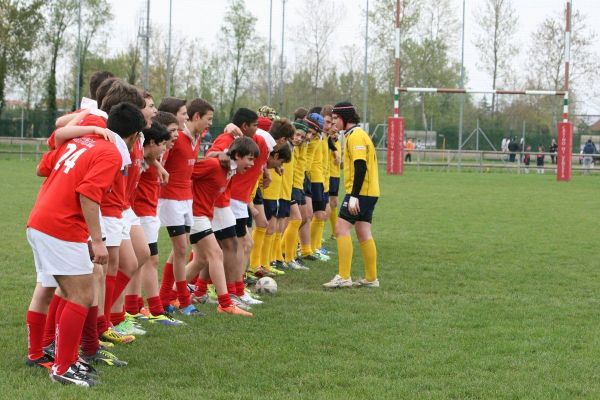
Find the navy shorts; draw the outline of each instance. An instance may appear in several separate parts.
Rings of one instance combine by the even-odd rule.
[[[276,217],[277,215],[278,204],[278,200],[269,200],[265,199],[263,202],[266,219],[269,220],[273,217]]]
[[[262,194],[260,187],[258,187],[255,196],[253,200],[253,204],[258,205],[262,205],[264,200]]]
[[[329,191],[329,196],[334,196],[332,197],[338,196],[339,192],[340,177],[330,177],[329,184],[330,182]]]
[[[236,219],[236,224],[235,228],[237,237],[240,238],[245,236],[247,232],[247,222],[248,218],[238,218],[240,219]]]
[[[286,218],[290,216],[291,202],[290,200],[279,199],[279,202],[277,212],[277,218]]]
[[[323,183],[311,183],[311,191],[312,193],[310,197],[312,198],[312,208],[313,212],[320,211],[325,211],[326,205],[324,194],[324,187]]]
[[[292,200],[291,204],[305,205],[306,204],[305,195],[303,191],[303,190],[296,188],[292,188]]]
[[[252,213],[249,208],[248,212],[248,216],[249,215],[246,221],[246,224],[247,228],[252,228],[253,222],[253,218]]]
[[[348,211],[348,204],[350,195],[346,195],[343,201],[339,211],[339,217],[353,224],[360,221],[365,222],[371,223],[375,206],[378,200],[378,197],[366,196],[358,196],[359,205],[360,211],[358,215],[351,215]]]
[[[306,174],[305,175],[305,176],[303,184],[303,190],[306,196],[311,196],[311,183]]]
[[[323,200],[324,198],[323,202],[325,203],[325,205],[329,204],[329,196],[330,198],[329,192],[325,192],[323,195]]]

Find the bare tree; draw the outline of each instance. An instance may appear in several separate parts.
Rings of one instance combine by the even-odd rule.
[[[66,43],[66,31],[75,21],[76,17],[77,3],[73,0],[53,0],[47,4],[47,27],[46,38],[49,48],[49,59],[50,67],[46,89],[46,100],[48,111],[48,123],[52,125],[56,116],[57,107],[56,100],[56,82],[57,64],[59,56]]]
[[[563,88],[564,82],[565,50],[565,27],[564,14],[560,13],[545,19],[532,35],[532,42],[529,53],[537,56],[529,59],[528,66],[530,73],[528,77],[530,81],[541,88],[559,90]],[[599,55],[593,51],[593,47],[597,42],[597,35],[586,24],[586,17],[577,11],[572,15],[571,43],[571,63],[570,80],[575,88],[585,89],[591,85],[587,84],[596,81],[600,76],[600,64]]]
[[[512,40],[514,34],[518,23],[518,18],[510,0],[485,0],[484,5],[475,11],[475,19],[480,28],[481,32],[475,39],[474,43],[480,53],[480,59],[482,66],[492,77],[492,88],[496,90],[499,78],[507,76],[511,74],[509,62],[511,58],[517,55],[518,49],[514,44]],[[492,115],[496,109],[496,98],[494,94],[492,97]]]

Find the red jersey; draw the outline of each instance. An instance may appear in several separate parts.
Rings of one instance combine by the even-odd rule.
[[[218,158],[207,158],[196,162],[192,175],[193,207],[193,215],[197,217],[201,216],[205,216],[212,220],[217,196],[225,192],[229,186],[230,179],[233,173],[222,167]]]
[[[144,157],[143,145],[141,140],[137,140],[134,145],[131,152],[130,151],[131,165],[127,168],[126,183],[126,189],[123,207],[123,210],[130,208],[135,196],[135,191],[139,183]]]
[[[52,160],[54,167],[41,189],[30,215],[27,226],[63,241],[87,243],[89,235],[89,231],[82,212],[80,201],[80,194],[99,204],[109,188],[121,164],[121,157],[116,147],[111,143],[93,135],[73,139],[65,143],[57,150],[53,154]]]
[[[251,200],[251,195],[256,184],[267,162],[269,156],[269,152],[267,144],[264,138],[255,134],[252,138],[259,147],[259,157],[254,160],[254,165],[243,174],[237,174],[232,178],[231,187],[231,198],[247,204],[249,204]]]
[[[217,137],[211,146],[206,153],[208,154],[211,152],[227,152],[229,148],[233,142],[235,138],[231,134],[227,133],[223,133]],[[226,190],[218,197],[214,205],[216,207],[221,208],[230,207],[231,192],[231,188],[229,185]]]
[[[151,163],[146,170],[142,172],[134,195],[134,199],[132,203],[132,208],[137,216],[157,216],[157,205],[160,192],[160,182],[157,168]]]
[[[102,117],[94,115],[88,114],[77,126],[94,126],[102,128],[107,128],[106,120]],[[46,142],[48,146],[51,150],[56,148],[55,141],[55,132],[54,130]]]
[[[194,165],[198,157],[201,141],[198,137],[195,144],[192,143],[192,139],[182,131],[179,131],[179,136],[174,145],[162,159],[166,159],[164,166],[169,175],[169,180],[167,185],[161,187],[160,198],[176,200],[189,200],[193,199],[191,185],[191,177]]]

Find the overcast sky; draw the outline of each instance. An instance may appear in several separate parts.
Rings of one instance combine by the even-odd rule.
[[[221,25],[228,2],[227,0],[173,0],[173,31],[181,35],[199,37],[211,48],[216,45],[216,35]],[[564,9],[566,0],[516,0],[512,3],[519,17],[519,22],[515,39],[517,46],[522,49],[519,59],[515,61],[516,69],[522,71],[531,34],[543,19]],[[112,37],[114,48],[124,47],[137,33],[138,21],[147,0],[110,0],[113,7],[114,21],[112,27]],[[344,12],[335,20],[339,22],[332,41],[341,45],[358,44],[364,48],[363,28],[366,0],[336,0],[344,3]],[[473,39],[477,29],[474,22],[473,10],[481,5],[483,0],[466,0],[465,49],[465,66],[469,75],[468,87],[479,89],[491,89],[491,78],[478,68],[479,55],[473,44]],[[301,0],[286,0],[286,36],[285,49],[288,62],[293,62],[296,45],[290,40],[294,35],[294,29],[298,24],[298,15],[305,2]],[[246,0],[247,7],[258,19],[257,25],[258,33],[267,39],[269,34],[269,10],[270,0]],[[166,33],[169,16],[169,0],[151,0],[151,23],[161,26]],[[600,0],[573,0],[573,7],[580,10],[587,18],[588,27],[600,19]],[[282,0],[273,0],[273,44],[280,50],[281,38],[281,26]],[[600,114],[600,99],[588,98],[582,108],[586,112]],[[462,18],[462,0],[451,0],[455,5],[456,18]],[[460,34],[452,52],[456,60],[460,60]],[[600,54],[600,38],[595,46],[596,53]],[[410,85],[410,81],[402,84]]]

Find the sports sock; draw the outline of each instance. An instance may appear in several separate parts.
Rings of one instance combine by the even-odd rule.
[[[28,358],[32,360],[38,359],[44,355],[42,343],[44,334],[44,330],[46,322],[46,314],[36,312],[28,310],[26,314],[26,323],[28,331]]]
[[[147,299],[149,308],[151,314],[155,316],[159,315],[164,314],[164,309],[161,300],[159,296],[155,296]]]
[[[330,220],[331,230],[331,234],[335,236],[335,229],[337,221],[338,215],[337,211],[337,207],[331,207],[331,211],[329,219]]]
[[[353,248],[351,236],[347,235],[345,236],[337,236],[338,258],[338,263],[339,275],[344,279],[349,279],[351,275],[351,268]]]
[[[220,295],[218,297],[218,301],[219,305],[223,308],[227,308],[229,307],[233,304],[229,293],[224,293],[226,294]]]
[[[107,322],[110,321],[110,312],[113,302],[113,298],[114,290],[116,282],[116,276],[111,276],[107,275],[106,278],[105,288],[104,311],[105,318]]]
[[[235,282],[236,286],[236,294],[239,298],[240,297],[244,296],[245,292],[245,285],[243,279],[242,279]]]
[[[266,234],[264,238],[264,240],[261,252],[261,265],[266,268],[268,268],[270,264],[271,260],[271,249],[272,243],[274,239],[274,235],[272,234]]]
[[[324,228],[324,221],[313,218],[310,228],[311,228],[311,246],[314,251],[316,251],[321,247],[323,230]]]
[[[280,257],[281,251],[281,233],[277,232],[273,234],[273,238],[271,246],[271,253],[270,255],[271,261],[282,261],[283,259],[284,258]]]
[[[126,295],[125,298],[125,310],[128,314],[133,315],[139,313],[139,309],[138,296],[134,294],[135,295]]]
[[[312,254],[313,254],[312,248],[310,244],[302,244],[300,245],[301,251],[301,256],[308,256]]]
[[[84,355],[89,356],[94,355],[97,351],[99,347],[99,337],[97,328],[98,312],[98,306],[93,306],[89,308],[87,316],[85,320],[82,332],[81,343],[81,349]]]
[[[266,228],[256,227],[252,233],[253,247],[250,254],[250,268],[255,269],[262,265],[261,264],[262,258],[261,259],[262,249],[266,233]]]
[[[208,281],[206,281],[200,278],[199,277],[196,281],[195,289],[194,294],[195,296],[200,297],[206,294],[208,290]]]
[[[86,307],[65,300],[65,305],[60,316],[58,324],[56,346],[55,361],[53,371],[60,375],[64,374],[69,367],[78,359],[78,347],[81,339],[82,331],[88,312]]]
[[[42,346],[45,347],[51,344],[55,339],[55,335],[56,315],[57,309],[60,303],[63,299],[59,296],[55,294],[53,296],[48,309],[48,313],[46,317],[46,321],[42,341]]]
[[[365,276],[366,281],[374,281],[377,277],[377,252],[375,243],[373,237],[367,240],[360,243],[360,248],[364,264]]]
[[[230,294],[235,295],[237,291],[237,287],[236,282],[228,282],[227,284],[227,288],[228,294]]]
[[[112,306],[123,292],[131,279],[130,277],[123,273],[124,272],[119,271],[116,276],[116,280],[111,306],[112,308]]]
[[[109,327],[108,322],[104,314],[102,314],[97,316],[97,329],[98,335],[100,335],[109,329]]]
[[[120,311],[122,312],[111,312],[110,315],[110,321],[113,326],[117,326],[118,325],[125,320],[125,311]]]
[[[191,304],[190,299],[190,295],[189,290],[187,286],[187,280],[182,280],[184,281],[180,281],[176,282],[177,292],[177,296],[180,304],[180,308],[182,309],[190,305]]]
[[[162,281],[160,288],[159,295],[163,304],[164,305],[168,305],[171,299],[170,299],[173,283],[174,285],[175,280],[173,272],[173,264],[168,262],[164,265]]]
[[[301,220],[290,220],[282,237],[284,249],[285,259],[284,261],[289,262],[295,259],[296,248],[298,239],[298,233],[301,222]]]

